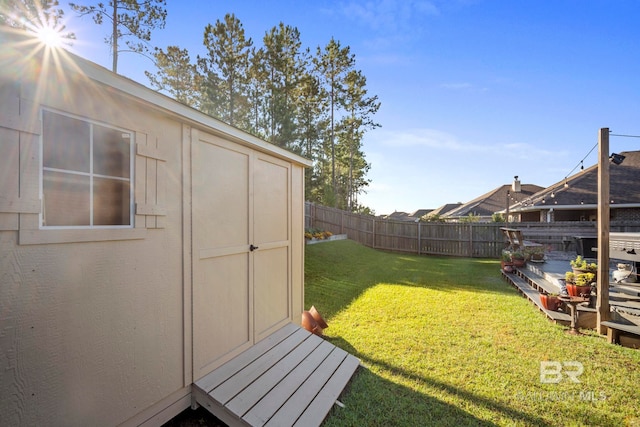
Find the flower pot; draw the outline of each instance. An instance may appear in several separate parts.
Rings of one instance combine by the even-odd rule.
[[[545,254],[543,253],[532,253],[530,257],[530,261],[535,262],[544,262],[545,260]]]
[[[303,311],[301,319],[301,324],[303,328],[312,333],[318,335],[322,335],[322,329],[309,311]]]
[[[519,268],[524,267],[526,264],[526,260],[523,258],[512,258],[512,262],[514,266],[514,267]]]
[[[329,328],[326,322],[314,306],[312,306],[309,310],[310,313],[319,326],[323,329]]]
[[[541,303],[545,309],[552,311],[557,311],[561,303],[557,295],[540,294],[540,299]]]
[[[514,269],[513,263],[509,261],[501,261],[501,269],[506,273],[513,273]]]
[[[569,296],[573,296],[578,297],[585,295],[590,295],[591,290],[591,286],[579,286],[575,284],[573,284],[567,283],[566,286]]]

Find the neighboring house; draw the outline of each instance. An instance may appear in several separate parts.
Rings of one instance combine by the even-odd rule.
[[[516,175],[513,184],[499,187],[469,202],[463,204],[449,211],[443,215],[443,220],[455,222],[472,216],[476,217],[481,222],[490,222],[494,213],[503,211],[504,212],[508,204],[510,205],[517,201],[520,201],[530,197],[537,192],[543,189],[543,187],[531,184],[521,184]]]
[[[439,216],[441,217],[452,210],[462,205],[462,203],[450,203],[441,206],[429,212],[429,215]]]
[[[401,221],[412,221],[412,218],[410,218],[410,214],[406,212],[398,211],[394,211],[393,213],[389,214],[384,214],[379,216],[380,219],[390,220]]]
[[[382,219],[398,221],[417,222],[419,221],[421,217],[432,212],[432,209],[419,209],[411,213],[409,213],[398,211],[396,211],[391,214],[386,215],[382,215],[378,218]]]
[[[510,213],[514,221],[546,222],[565,221],[596,221],[597,217],[598,183],[598,165],[596,164],[541,191],[510,206]],[[610,163],[610,212],[611,220],[620,221],[640,221],[640,150],[620,153],[626,157],[621,165]]]
[[[0,419],[3,425],[159,425],[192,404],[191,384],[284,325],[299,324],[303,308],[304,200],[304,170],[311,162],[247,134],[92,63],[61,51],[51,52],[23,32],[15,33],[0,26],[0,321]]]
[[[434,209],[419,209],[410,214],[410,216],[414,221],[418,221],[425,215],[429,214],[434,211],[432,210]]]

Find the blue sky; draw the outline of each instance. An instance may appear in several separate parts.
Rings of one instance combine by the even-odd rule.
[[[359,201],[379,214],[438,207],[446,203],[466,202],[512,180],[517,174],[523,183],[547,186],[564,179],[597,143],[598,128],[609,127],[613,133],[640,135],[640,0],[470,0],[268,1],[168,1],[167,28],[153,32],[151,44],[161,47],[176,45],[188,49],[192,57],[205,54],[202,42],[204,26],[234,12],[256,45],[260,45],[265,32],[280,22],[299,28],[304,47],[324,46],[332,37],[349,46],[356,57],[356,65],[367,78],[369,93],[378,96],[382,106],[375,118],[381,127],[365,135],[364,150],[371,165],[369,190]],[[106,24],[99,28],[90,18],[78,18],[71,12],[66,13],[67,28],[79,38],[71,50],[110,69],[109,47],[102,42],[108,31]],[[129,53],[120,57],[118,72],[148,86],[144,70],[154,71],[150,60]],[[611,137],[611,151],[636,150],[639,139]],[[597,162],[597,149],[584,160],[585,168]]]

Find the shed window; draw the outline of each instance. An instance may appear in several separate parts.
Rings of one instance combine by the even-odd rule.
[[[117,226],[131,227],[133,198],[132,185],[132,158],[133,136],[132,132],[43,109],[42,116],[42,192],[43,198],[42,227],[79,227],[83,228]]]

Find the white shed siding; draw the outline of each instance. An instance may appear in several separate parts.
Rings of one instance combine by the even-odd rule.
[[[194,379],[192,290],[192,211],[191,176],[191,140],[202,131],[249,150],[276,158],[289,169],[288,207],[287,303],[289,320],[297,322],[302,309],[303,213],[303,169],[308,162],[201,114],[137,84],[75,57],[61,57],[61,68],[55,68],[13,42],[24,37],[0,30],[3,55],[0,61],[0,367],[0,417],[3,425],[116,425],[122,423],[160,422],[188,405],[188,388]],[[40,110],[42,106],[135,132],[134,165],[135,219],[134,228],[84,230],[80,229],[45,230],[40,227]]]

